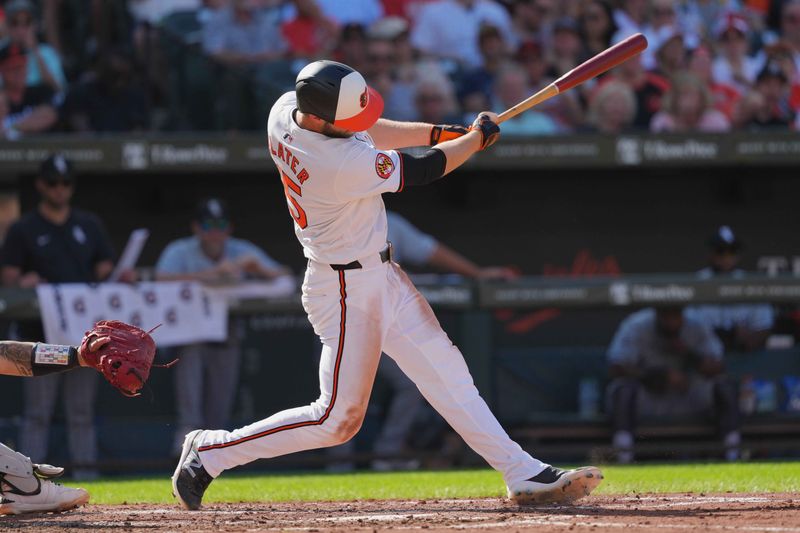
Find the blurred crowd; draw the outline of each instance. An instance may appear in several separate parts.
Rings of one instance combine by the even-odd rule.
[[[468,123],[480,109],[505,110],[592,56],[638,31],[651,43],[640,57],[503,125],[504,134],[542,135],[563,133],[648,131],[659,132],[796,129],[800,95],[800,0],[148,0],[109,2],[101,0],[6,0],[0,13],[1,133],[7,139],[48,131],[107,132],[150,130],[256,130],[262,128],[268,108],[277,96],[293,87],[294,76],[308,60],[324,57],[340,60],[361,71],[385,98],[385,118],[443,123]]]

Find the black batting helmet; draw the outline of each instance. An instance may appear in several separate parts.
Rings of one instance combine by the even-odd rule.
[[[383,101],[379,93],[369,86],[361,74],[347,65],[329,60],[321,60],[310,63],[301,70],[296,79],[296,92],[298,107],[301,112],[313,114],[324,120],[349,131],[363,131],[368,129],[377,121],[383,110]]]

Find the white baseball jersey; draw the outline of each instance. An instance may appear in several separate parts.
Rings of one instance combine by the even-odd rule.
[[[268,137],[270,153],[279,170],[291,216],[294,220],[295,232],[307,258],[323,263],[344,264],[380,252],[385,248],[387,239],[387,220],[381,193],[398,192],[403,188],[402,161],[395,150],[382,151],[375,148],[372,138],[364,131],[349,138],[333,138],[301,128],[295,121],[294,113],[297,108],[295,92],[289,92],[280,97],[272,108],[268,121]]]

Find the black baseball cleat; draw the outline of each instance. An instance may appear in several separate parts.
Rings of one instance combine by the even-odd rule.
[[[599,485],[603,478],[602,472],[598,468],[590,466],[566,471],[548,465],[542,472],[531,478],[514,484],[508,487],[508,498],[520,505],[528,505],[557,503],[572,503],[578,499],[588,495]]]
[[[203,430],[196,430],[187,434],[183,444],[180,458],[172,478],[173,496],[177,498],[186,510],[198,510],[201,506],[203,495],[213,479],[204,468],[200,459],[196,444],[196,439]]]

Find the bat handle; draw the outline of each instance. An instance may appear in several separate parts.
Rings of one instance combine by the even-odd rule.
[[[516,116],[542,102],[559,94],[559,90],[555,83],[551,83],[536,93],[519,103],[504,111],[498,115],[497,124],[501,123]]]

